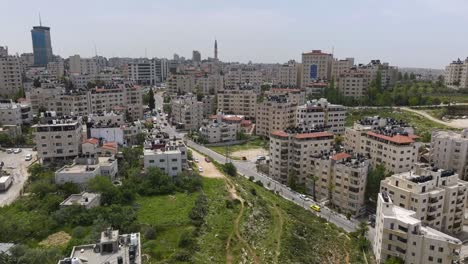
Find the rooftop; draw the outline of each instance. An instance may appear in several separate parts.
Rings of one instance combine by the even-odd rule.
[[[62,206],[81,205],[85,206],[93,201],[97,198],[99,198],[100,194],[94,193],[83,192],[79,194],[73,194],[71,195],[60,204]]]
[[[404,135],[398,134],[394,135],[392,134],[388,135],[384,135],[370,131],[366,133],[368,134],[367,135],[381,139],[398,144],[407,144],[414,143],[413,136]]]
[[[101,167],[99,166],[110,166],[113,162],[117,162],[114,158],[110,157],[98,157],[98,163],[93,165],[79,164],[73,163],[75,164],[70,165],[66,165],[61,168],[56,172],[58,173],[79,173],[92,172],[99,168]]]

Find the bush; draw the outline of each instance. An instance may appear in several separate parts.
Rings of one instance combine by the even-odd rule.
[[[204,223],[204,219],[208,211],[208,202],[207,198],[205,194],[201,193],[197,198],[196,202],[195,200],[195,205],[192,209],[189,215],[190,219],[191,219],[193,224],[197,227],[199,227]]]
[[[81,226],[78,226],[74,228],[72,232],[72,236],[75,238],[81,239],[85,237],[86,233],[86,229],[85,228]]]
[[[156,231],[154,227],[147,227],[144,233],[145,239],[147,240],[151,240],[155,239],[156,235]]]
[[[185,231],[187,232],[182,233],[179,239],[179,241],[178,246],[181,248],[189,248],[193,246],[195,241],[194,238],[193,234],[191,232]]]
[[[257,184],[259,186],[263,187],[263,183],[259,180],[258,180],[254,183]]]
[[[249,181],[252,181],[253,182],[255,178],[253,177],[255,176],[249,176],[248,180],[249,178]]]
[[[230,176],[236,176],[237,174],[237,168],[231,163],[227,163],[223,165],[223,171]]]
[[[256,196],[257,194],[257,193],[255,188],[251,188],[250,191],[252,195]]]

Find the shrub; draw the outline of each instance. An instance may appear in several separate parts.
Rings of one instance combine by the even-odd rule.
[[[147,227],[144,233],[145,239],[147,240],[151,240],[155,239],[156,235],[156,229],[155,231],[154,227]]]

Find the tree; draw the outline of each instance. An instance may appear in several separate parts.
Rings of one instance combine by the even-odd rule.
[[[237,169],[234,165],[234,164],[230,162],[225,164],[224,164],[223,168],[224,172],[230,176],[236,176],[237,174]]]
[[[288,178],[288,185],[291,189],[296,190],[298,186],[297,185],[297,175],[296,175],[297,173],[293,170],[292,169],[289,173]]]
[[[33,82],[33,86],[36,88],[42,87],[41,86],[40,78],[38,77],[39,78],[35,78]]]
[[[408,81],[409,77],[408,73],[406,71],[403,76],[403,79],[404,81]]]
[[[151,86],[148,93],[148,94],[149,99],[148,97],[149,102],[148,100],[148,105],[150,109],[150,110],[154,110],[155,108],[155,103],[154,94]]]
[[[136,137],[136,141],[137,145],[143,145],[144,141],[145,143],[146,138],[146,134],[142,132],[141,132],[137,134]]]
[[[404,260],[398,257],[393,257],[393,256],[391,257],[384,262],[384,264],[403,264],[405,263]]]
[[[312,197],[313,195],[313,200],[316,201],[316,182],[319,178],[317,176],[313,175],[309,175],[309,179],[311,179],[313,184],[313,190]]]
[[[367,182],[365,196],[366,194],[366,199],[376,202],[377,200],[377,196],[380,190],[380,184],[383,179],[385,179],[386,175],[386,170],[385,168],[381,163],[374,168],[371,168],[368,172]]]

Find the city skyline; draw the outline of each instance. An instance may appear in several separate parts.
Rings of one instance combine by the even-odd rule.
[[[65,58],[75,54],[85,57],[95,56],[95,45],[99,55],[107,57],[161,57],[171,58],[174,52],[189,59],[194,49],[200,51],[202,58],[213,57],[213,41],[218,40],[219,59],[223,61],[283,63],[292,58],[300,62],[301,53],[316,49],[334,53],[336,58],[355,57],[357,63],[366,63],[373,59],[380,59],[402,67],[420,67],[441,69],[451,61],[468,55],[468,39],[457,31],[459,25],[468,24],[468,19],[463,13],[468,3],[459,0],[443,1],[393,1],[389,3],[378,3],[370,0],[330,3],[311,3],[302,1],[286,4],[275,1],[235,2],[206,0],[195,3],[180,0],[176,3],[141,1],[137,4],[123,1],[113,1],[111,10],[107,0],[97,3],[86,1],[76,5],[52,0],[45,10],[43,3],[29,2],[28,12],[24,12],[24,3],[7,1],[8,12],[0,18],[0,23],[9,25],[2,34],[2,45],[8,46],[11,53],[33,52],[29,30],[39,24],[38,12],[42,14],[42,24],[51,28],[53,52]]]

